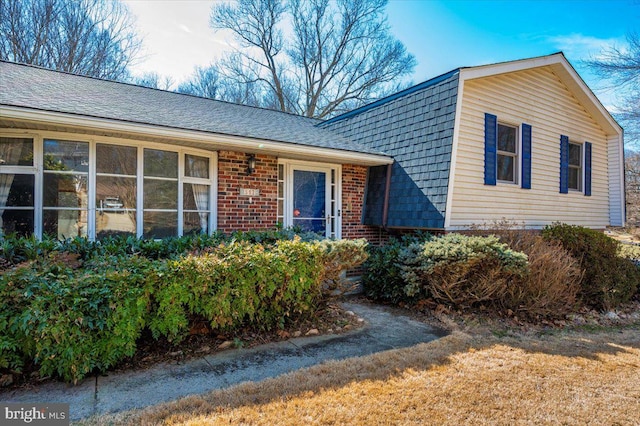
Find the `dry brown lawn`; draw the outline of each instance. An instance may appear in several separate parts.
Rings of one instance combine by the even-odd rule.
[[[524,334],[497,337],[489,333],[475,334],[459,331],[436,341],[405,349],[389,351],[365,357],[324,364],[257,383],[250,383],[137,411],[91,419],[90,424],[247,425],[437,425],[483,424],[515,425],[640,425],[640,326],[636,324],[622,329],[608,329],[597,332],[556,332],[550,335],[529,336]]]

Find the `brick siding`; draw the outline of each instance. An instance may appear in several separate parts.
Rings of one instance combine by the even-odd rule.
[[[362,224],[361,222],[365,188],[366,184],[367,170],[366,166],[348,165],[343,165],[342,170],[342,238],[348,239],[365,238],[372,244],[378,245],[383,244],[388,240],[389,236],[387,232],[381,228]]]
[[[256,169],[249,177],[247,173],[247,164],[248,154],[228,151],[220,151],[218,155],[218,229],[224,232],[272,229],[276,226],[277,204],[277,157],[256,154]],[[258,189],[261,194],[256,197],[240,196],[240,188]]]
[[[256,169],[249,177],[247,173],[247,154],[233,151],[219,151],[218,156],[218,229],[224,232],[273,229],[277,222],[277,183],[278,161],[276,157],[264,155],[256,155]],[[389,239],[389,234],[381,228],[362,224],[361,221],[367,170],[366,166],[342,165],[342,238],[349,239],[364,238],[374,245],[384,244]],[[256,197],[240,196],[240,188],[258,189],[261,194]]]

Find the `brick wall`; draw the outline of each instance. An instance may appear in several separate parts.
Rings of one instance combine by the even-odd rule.
[[[367,170],[366,166],[347,165],[343,165],[342,170],[342,238],[348,239],[363,238],[367,239],[370,243],[378,245],[383,244],[388,240],[389,236],[387,232],[382,228],[371,226],[361,224],[361,220],[366,182]]]
[[[229,151],[219,151],[218,156],[218,229],[224,232],[270,229],[274,228],[276,224],[277,206],[277,157],[263,155],[256,155],[256,169],[251,175],[247,177],[247,154]],[[261,194],[256,197],[240,196],[240,188],[258,189]]]
[[[247,177],[247,154],[233,151],[219,151],[218,156],[218,229],[224,232],[270,229],[275,228],[277,221],[277,157],[264,155],[256,155],[256,171]],[[342,239],[366,238],[371,244],[383,244],[389,239],[389,234],[381,228],[361,224],[361,220],[367,171],[366,166],[342,165]],[[258,189],[261,194],[257,197],[240,196],[240,188]]]

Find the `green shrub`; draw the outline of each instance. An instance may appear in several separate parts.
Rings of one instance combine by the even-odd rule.
[[[629,301],[636,291],[640,281],[640,273],[632,261],[618,256],[619,243],[601,232],[582,227],[563,224],[555,224],[545,228],[542,232],[544,238],[553,241],[558,241],[572,256],[578,260],[584,272],[580,286],[580,297],[585,304],[598,308],[611,309],[625,302]]]
[[[57,376],[74,383],[93,371],[104,371],[136,351],[136,340],[147,326],[155,338],[165,337],[178,343],[189,331],[190,319],[206,319],[213,329],[230,331],[245,326],[266,329],[284,326],[287,322],[314,313],[322,299],[322,279],[336,276],[345,268],[357,266],[366,258],[365,241],[318,241],[304,242],[295,237],[278,239],[272,233],[264,237],[268,245],[248,242],[260,238],[255,234],[249,238],[205,237],[187,237],[158,242],[119,237],[91,243],[77,239],[43,244],[27,239],[20,242],[21,263],[4,271],[0,278],[0,369],[18,372],[28,363],[37,365],[42,376]],[[43,258],[25,262],[34,252]]]
[[[32,236],[28,237],[18,237],[12,234],[0,236],[0,258],[10,264],[16,264],[30,260],[34,260],[45,257],[48,253],[56,249],[57,243],[55,240],[45,238],[41,241]]]
[[[494,236],[484,237],[449,234],[420,244],[412,244],[400,251],[401,275],[406,284],[404,289],[407,296],[417,298],[432,298],[438,302],[461,308],[467,308],[481,304],[491,304],[504,299],[512,282],[521,280],[528,273],[527,258],[525,254],[513,251]]]
[[[394,304],[411,301],[404,291],[405,283],[402,277],[399,259],[400,252],[411,244],[430,240],[431,236],[428,234],[417,234],[415,235],[405,236],[401,239],[391,238],[384,246],[368,246],[368,258],[364,265],[364,272],[362,275],[362,282],[364,294],[368,297],[374,300]]]
[[[284,325],[285,319],[312,311],[319,297],[321,272],[323,267],[321,260],[321,249],[320,245],[298,242],[280,241],[268,251],[263,245],[244,242],[233,242],[221,245],[214,251],[197,256],[187,256],[177,260],[168,261],[160,273],[161,278],[151,291],[154,302],[154,308],[148,324],[155,338],[164,335],[171,341],[180,341],[188,331],[188,320],[191,314],[199,315],[209,321],[212,328],[228,330],[246,325],[267,329]]]
[[[16,369],[17,349],[26,357],[38,364],[41,376],[58,376],[67,381],[77,381],[96,368],[102,371],[135,352],[135,342],[142,329],[146,312],[147,300],[143,291],[143,286],[149,261],[142,259],[115,260],[102,270],[77,269],[76,256],[62,253],[51,255],[40,262],[35,262],[6,272],[0,280],[0,293],[3,298],[10,297],[13,303],[10,307],[4,304],[0,318],[9,318],[2,338],[13,342],[14,352],[9,367]]]

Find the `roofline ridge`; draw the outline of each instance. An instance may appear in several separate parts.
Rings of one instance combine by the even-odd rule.
[[[359,114],[365,112],[370,109],[380,106],[399,98],[439,83],[459,73],[461,68],[456,68],[447,72],[434,77],[422,82],[409,87],[398,92],[393,93],[382,98],[327,120],[320,123],[317,125],[326,124],[330,124]]]

